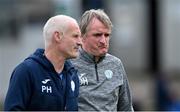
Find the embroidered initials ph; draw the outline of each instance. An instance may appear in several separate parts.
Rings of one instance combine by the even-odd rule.
[[[52,87],[50,86],[42,86],[42,92],[51,93],[52,93]]]

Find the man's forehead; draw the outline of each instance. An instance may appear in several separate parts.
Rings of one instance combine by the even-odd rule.
[[[110,35],[111,31],[111,30],[107,28],[108,29],[104,29],[100,28],[98,29],[89,29],[88,32],[97,33],[109,33]]]

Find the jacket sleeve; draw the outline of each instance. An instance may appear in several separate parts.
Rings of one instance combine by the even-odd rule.
[[[31,93],[30,75],[30,74],[27,69],[27,67],[23,64],[21,64],[17,66],[13,72],[11,76],[9,86],[5,100],[4,105],[4,109],[5,111],[20,110],[18,111],[22,110],[26,110],[27,108],[28,103],[30,99]]]
[[[128,79],[126,73],[122,64],[121,62],[120,65],[121,63],[120,68],[122,70],[121,72],[123,75],[123,84],[124,85],[120,86],[119,93],[119,98],[117,108],[118,111],[134,111],[132,104],[132,98],[130,89]]]

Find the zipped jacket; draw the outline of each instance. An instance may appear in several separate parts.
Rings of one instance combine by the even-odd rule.
[[[76,59],[71,60],[74,66],[78,69],[79,73],[80,85],[79,97],[79,101],[78,106],[80,111],[133,111],[132,101],[131,98],[131,94],[127,77],[123,66],[121,60],[107,53],[105,56],[101,57],[101,59],[96,63],[93,55],[91,55],[87,53],[82,49],[80,49],[79,53],[79,57]]]
[[[43,49],[38,49],[35,53],[26,59],[16,67],[11,76],[9,87],[6,97],[4,105],[4,110],[6,111],[15,110],[24,111],[26,110],[30,111],[34,110],[38,111],[51,110],[60,110],[64,111],[68,110],[77,111],[78,109],[78,103],[79,81],[77,73],[77,71],[68,60],[65,62],[63,71],[59,74],[56,72],[53,66],[49,60],[45,57]],[[62,75],[62,77],[59,76]]]

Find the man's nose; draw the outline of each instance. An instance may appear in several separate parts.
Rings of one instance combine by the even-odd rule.
[[[105,44],[107,41],[107,39],[103,34],[99,41],[101,43]]]
[[[82,39],[83,38],[79,37],[77,43],[80,47],[82,44]]]

